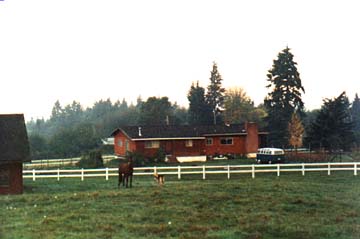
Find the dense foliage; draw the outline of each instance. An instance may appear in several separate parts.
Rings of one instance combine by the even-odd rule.
[[[254,103],[251,99],[246,93],[244,89],[240,88],[231,88],[227,89],[224,97],[224,111],[223,113],[224,121],[229,124],[249,122],[257,122],[261,126],[262,119],[266,116],[266,113],[262,106],[255,107]]]
[[[274,64],[267,75],[269,84],[266,86],[271,90],[268,94],[264,101],[264,104],[268,114],[267,119],[269,133],[269,144],[278,147],[287,147],[289,140],[289,134],[287,129],[292,115],[295,112],[303,115],[304,105],[301,98],[303,92],[305,92],[301,82],[300,76],[297,70],[296,63],[293,59],[293,55],[288,47],[278,54],[278,58],[272,62]]]
[[[315,120],[311,125],[311,128],[309,134],[309,140],[313,148],[324,148],[331,151],[344,150],[350,150],[352,146],[356,146],[354,140],[354,131],[353,122],[350,109],[350,103],[344,91],[342,94],[337,97],[333,99],[325,99],[323,105],[320,110]]]
[[[83,168],[103,168],[104,166],[104,164],[101,151],[99,150],[92,150],[88,153],[83,155],[80,160],[77,164],[78,167]]]
[[[188,97],[189,103],[188,116],[188,120],[189,124],[194,125],[204,125],[202,124],[208,125],[213,123],[212,117],[213,115],[211,107],[207,104],[205,96],[205,90],[203,87],[199,86],[199,82],[197,82],[196,85],[192,84],[187,97]]]
[[[176,104],[171,104],[166,97],[161,98],[151,97],[144,103],[139,97],[137,104],[129,106],[125,100],[113,103],[110,99],[97,101],[91,108],[84,109],[81,104],[75,101],[68,105],[62,107],[59,101],[55,102],[50,118],[47,120],[42,119],[32,120],[26,124],[29,132],[29,138],[33,159],[48,158],[71,157],[77,157],[90,151],[90,150],[102,148],[102,139],[109,137],[112,131],[118,127],[130,125],[145,124],[164,124],[167,122],[174,124],[186,124],[186,110],[180,107]]]

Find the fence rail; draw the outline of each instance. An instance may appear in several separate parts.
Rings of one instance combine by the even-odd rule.
[[[232,174],[249,174],[253,179],[257,173],[276,173],[278,177],[283,172],[299,172],[304,176],[306,172],[327,172],[328,175],[335,171],[352,171],[355,177],[360,169],[360,162],[342,162],[340,163],[309,163],[287,164],[274,164],[264,165],[260,164],[244,165],[234,165],[212,166],[203,165],[201,166],[182,166],[156,167],[158,166],[150,167],[140,167],[134,168],[134,175],[139,176],[148,176],[156,173],[164,175],[176,175],[179,180],[182,175],[201,175],[204,180],[206,179],[206,175],[213,174],[225,174],[229,180]],[[34,181],[41,178],[57,178],[58,181],[62,178],[79,178],[83,181],[87,177],[103,177],[107,180],[113,176],[118,176],[118,168],[104,168],[100,169],[65,169],[43,170],[38,170],[34,169],[30,170],[23,170],[23,178],[30,178]]]
[[[33,160],[29,163],[24,163],[23,166],[26,169],[30,169],[38,167],[52,167],[71,166],[75,165],[82,159],[79,157],[74,157],[76,158],[56,159],[47,159],[37,160]],[[117,158],[116,156],[112,155],[105,155],[102,157],[104,162],[107,162]]]

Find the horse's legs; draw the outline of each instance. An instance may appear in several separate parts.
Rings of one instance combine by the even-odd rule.
[[[130,179],[130,188],[132,188],[132,176],[134,175],[131,174],[129,175]]]
[[[122,181],[122,173],[119,173],[118,186],[119,189],[120,187],[120,185]]]
[[[127,173],[125,177],[126,183],[125,181],[126,187],[127,189],[128,187],[128,175]]]

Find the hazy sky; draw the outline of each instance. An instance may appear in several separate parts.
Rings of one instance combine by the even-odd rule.
[[[217,0],[127,0],[0,0],[0,113],[25,113],[26,119],[42,117],[49,117],[54,102],[58,99],[63,106],[76,100],[86,107],[98,100],[110,98],[114,101],[124,98],[129,102],[135,102],[140,94],[145,101],[149,96],[168,96],[170,100],[184,106],[188,106],[187,94],[192,82],[199,81],[204,88],[208,85],[213,60],[217,62],[219,71],[223,77],[223,87],[242,87],[257,104],[261,103],[268,92],[266,88],[266,75],[278,53],[288,45],[295,57],[305,91],[303,98],[307,109],[319,108],[324,98],[335,97],[345,90],[352,101],[356,92],[360,93],[360,77],[358,73],[360,68],[360,2],[356,0],[323,1],[319,0],[250,0]]]

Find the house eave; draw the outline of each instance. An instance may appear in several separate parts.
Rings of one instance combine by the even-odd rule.
[[[141,138],[131,139],[134,141],[156,141],[173,140],[203,140],[206,138],[204,137],[175,137],[173,138]]]
[[[245,136],[248,134],[246,133],[220,133],[218,134],[204,134],[205,137],[220,136]]]

